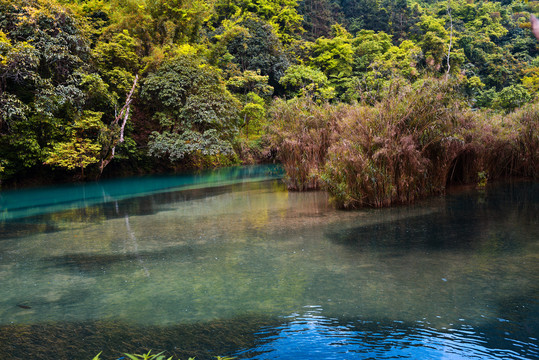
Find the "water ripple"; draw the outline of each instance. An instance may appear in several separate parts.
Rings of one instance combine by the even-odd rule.
[[[394,359],[410,358],[417,359],[524,359],[537,358],[539,354],[537,340],[531,337],[529,342],[505,338],[505,344],[493,344],[486,333],[479,331],[468,325],[456,326],[443,330],[424,324],[417,323],[411,326],[399,321],[388,323],[365,321],[353,321],[344,324],[337,319],[321,316],[321,309],[310,308],[303,314],[286,317],[287,321],[276,327],[266,327],[257,333],[257,346],[250,349],[245,349],[235,354],[241,358],[258,359]]]

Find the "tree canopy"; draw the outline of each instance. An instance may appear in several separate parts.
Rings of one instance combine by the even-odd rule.
[[[135,167],[154,162],[162,169],[236,162],[244,142],[258,141],[265,132],[274,99],[311,98],[318,102],[345,103],[374,106],[398,86],[419,84],[430,78],[446,78],[455,84],[456,94],[472,109],[488,109],[502,113],[510,112],[534,100],[539,90],[539,47],[530,30],[529,15],[539,12],[538,3],[516,0],[492,1],[444,0],[240,0],[0,0],[0,180],[20,179],[39,171],[61,172],[78,176],[99,174],[97,163],[103,160],[120,133],[116,119],[137,76],[141,78],[130,99],[124,143],[119,144],[113,164]]]

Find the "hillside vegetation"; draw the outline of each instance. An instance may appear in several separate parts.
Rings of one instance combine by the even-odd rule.
[[[535,102],[539,88],[539,45],[530,30],[529,15],[539,12],[539,2],[452,0],[448,1],[364,0],[77,0],[0,0],[0,182],[16,185],[33,179],[59,181],[132,173],[230,165],[245,162],[280,159],[287,169],[289,186],[300,190],[323,187],[330,191],[342,206],[380,206],[395,202],[406,202],[429,193],[441,192],[449,182],[470,182],[503,176],[538,176],[538,114]]]

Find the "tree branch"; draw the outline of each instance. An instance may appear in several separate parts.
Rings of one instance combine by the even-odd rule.
[[[127,94],[126,101],[120,112],[111,123],[111,127],[117,125],[122,118],[122,123],[120,127],[120,131],[119,138],[112,141],[111,151],[101,160],[100,167],[100,176],[104,169],[110,162],[114,158],[115,154],[115,150],[116,146],[124,141],[124,134],[125,128],[129,115],[130,109],[130,105],[132,101],[132,97],[135,90],[138,79],[138,75],[136,75],[133,84],[131,91]]]

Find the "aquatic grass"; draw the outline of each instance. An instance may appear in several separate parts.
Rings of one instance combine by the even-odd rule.
[[[474,117],[473,128],[465,129],[461,132],[468,138],[468,146],[469,150],[468,162],[474,161],[476,173],[486,173],[490,179],[495,179],[511,177],[524,177],[536,179],[539,177],[539,104],[529,104],[509,114],[503,115],[490,112],[479,113]]]
[[[539,104],[536,103],[527,105],[508,115],[506,118],[514,134],[511,138],[511,158],[507,159],[505,172],[509,175],[515,175],[529,177],[536,179],[539,177]]]
[[[296,190],[311,190],[320,188],[318,173],[325,161],[328,148],[335,141],[334,136],[339,133],[337,126],[342,106],[332,106],[327,103],[319,104],[310,98],[306,97],[287,101],[279,99],[274,102],[271,111],[272,120],[269,128],[269,132],[272,144],[277,150],[281,161],[286,171],[285,181],[289,189]]]
[[[451,183],[475,183],[510,176],[537,178],[539,159],[539,105],[528,105],[508,115],[470,111],[460,99],[451,81],[428,79],[414,85],[394,87],[386,98],[372,106],[317,104],[306,98],[287,102],[280,100],[274,105],[272,133],[287,175],[289,190],[301,190],[322,187],[328,191],[340,208],[379,207],[402,203],[410,203],[425,196],[443,193]]]
[[[322,173],[322,178],[326,187],[340,207],[349,208],[364,206],[380,207],[398,203],[408,203],[426,195],[443,191],[445,184],[445,174],[451,160],[460,149],[462,142],[454,132],[461,111],[459,102],[451,100],[452,92],[448,83],[433,80],[416,87],[402,87],[373,107],[351,108],[343,122],[342,131],[338,141],[328,151],[328,160]]]

